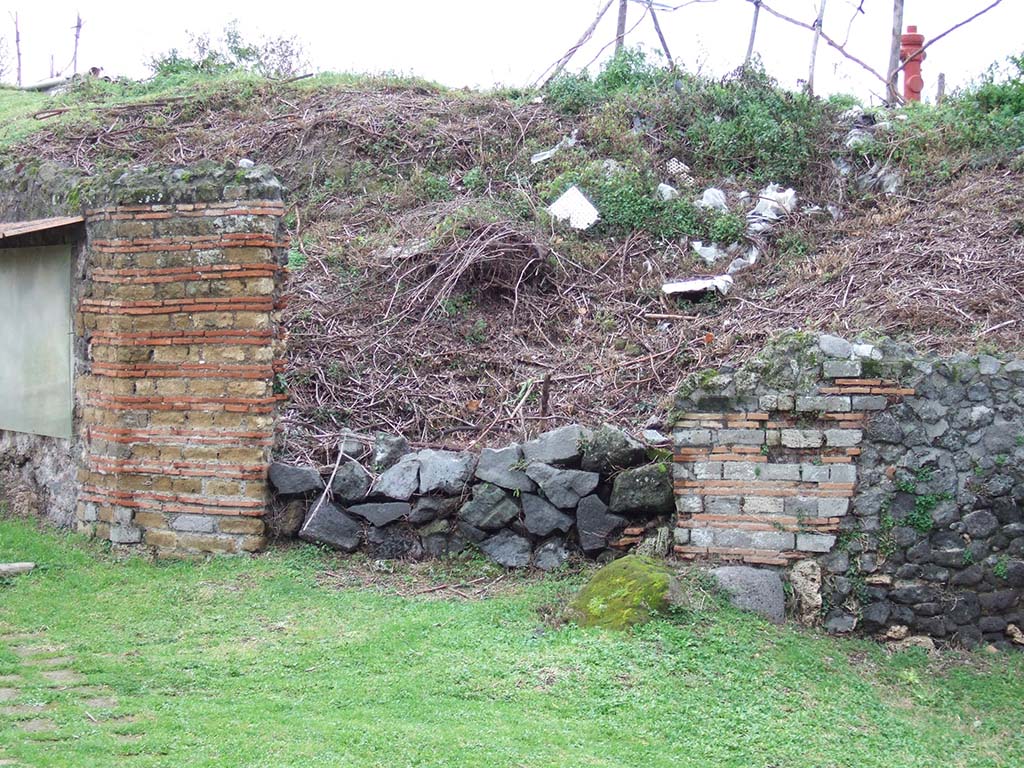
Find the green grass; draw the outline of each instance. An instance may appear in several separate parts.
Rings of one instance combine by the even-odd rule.
[[[60,726],[56,734],[24,736],[9,717],[0,717],[0,754],[33,766],[509,766],[885,766],[1010,766],[1024,763],[1019,704],[1024,697],[1024,655],[974,656],[932,663],[919,651],[891,656],[867,641],[837,641],[722,609],[655,622],[629,634],[546,626],[537,610],[575,587],[574,578],[515,579],[506,593],[486,600],[462,601],[399,597],[394,591],[318,586],[317,575],[336,561],[312,548],[296,548],[253,559],[223,559],[206,563],[152,564],[138,558],[118,560],[75,537],[40,532],[24,522],[0,521],[0,561],[35,560],[38,571],[0,584],[0,631],[43,631],[48,642],[63,645],[91,686],[107,686],[119,702],[116,710],[85,713],[74,693],[53,688],[27,673],[20,700],[52,703],[47,715]],[[0,675],[26,671],[18,658],[0,640]],[[142,734],[138,741],[123,744],[112,735],[117,730]],[[112,724],[107,717],[131,714],[138,720]],[[401,584],[410,571],[400,567],[392,582]]]

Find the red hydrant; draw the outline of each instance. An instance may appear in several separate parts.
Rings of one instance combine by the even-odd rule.
[[[924,84],[921,73],[923,60],[927,57],[923,49],[925,39],[923,35],[917,33],[917,27],[911,24],[907,29],[907,33],[901,36],[900,58],[904,65],[904,102],[920,102]]]

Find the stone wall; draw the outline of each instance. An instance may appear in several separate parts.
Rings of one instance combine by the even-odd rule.
[[[131,170],[102,185],[94,181],[88,190],[82,269],[76,284],[75,328],[83,358],[75,379],[75,416],[77,517],[80,528],[119,545],[143,544],[162,554],[253,551],[263,546],[266,479],[279,399],[273,384],[284,350],[279,328],[281,255],[281,188],[268,169],[206,167],[157,171]],[[38,457],[29,457],[28,466],[38,465]]]
[[[653,554],[667,555],[670,544],[670,519],[673,502],[669,457],[667,437],[654,436],[653,445],[643,444],[609,425],[593,431],[576,424],[553,430],[525,443],[475,453],[431,450],[411,451],[403,439],[380,434],[371,446],[352,439],[342,443],[346,458],[336,469],[271,465],[270,478],[278,494],[272,519],[278,536],[295,536],[345,551],[365,550],[375,557],[436,557],[456,554],[473,545],[496,562],[509,567],[535,566],[547,570],[562,564],[573,550],[597,558],[611,558],[639,543]]]
[[[1024,362],[987,356],[942,358],[917,355],[913,350],[891,343],[849,343],[843,339],[795,334],[779,341],[748,365],[693,376],[679,394],[680,421],[676,433],[677,555],[692,560],[738,560],[771,567],[811,561],[801,574],[822,586],[816,595],[804,597],[830,631],[857,630],[897,637],[914,632],[973,646],[983,641],[1004,645],[1018,638],[1024,609]]]

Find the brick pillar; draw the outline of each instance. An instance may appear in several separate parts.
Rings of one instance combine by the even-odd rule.
[[[282,349],[279,328],[281,258],[280,221],[283,211],[279,186],[267,169],[219,169],[124,177],[111,192],[117,202],[87,211],[87,266],[75,320],[87,345],[86,364],[76,382],[76,401],[83,444],[79,527],[118,544],[145,544],[161,555],[255,551],[265,544],[263,516],[268,494],[266,479],[279,398],[273,389]]]

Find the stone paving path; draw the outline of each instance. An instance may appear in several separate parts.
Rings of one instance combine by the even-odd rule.
[[[42,685],[51,690],[70,695],[70,702],[83,718],[100,727],[119,743],[130,743],[144,738],[142,734],[121,732],[125,725],[137,723],[138,718],[129,714],[115,715],[119,700],[107,686],[89,684],[87,677],[74,669],[75,658],[67,653],[67,648],[48,641],[43,633],[5,632],[0,628],[0,646],[10,651],[18,660],[19,669],[13,674],[0,675],[0,732],[9,726],[20,738],[57,743],[69,737],[63,734],[53,712],[58,705],[33,702],[27,691]],[[31,768],[26,764],[5,753],[4,745],[0,742],[0,767]]]

